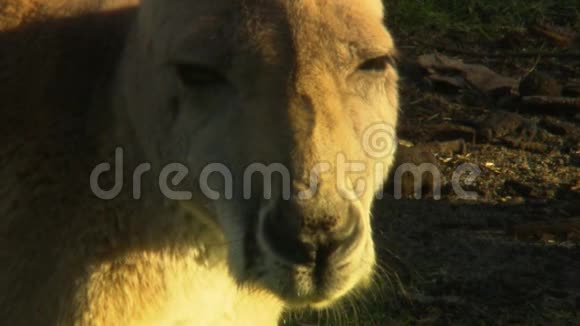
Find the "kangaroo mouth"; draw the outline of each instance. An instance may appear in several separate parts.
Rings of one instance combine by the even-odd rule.
[[[261,279],[265,287],[281,298],[289,308],[302,308],[309,307],[317,309],[327,307],[342,297],[363,281],[372,271],[372,264],[364,262],[362,257],[367,252],[361,248],[360,253],[352,256],[340,263],[334,263],[329,261],[319,262],[309,265],[297,265],[289,266],[273,259]]]
[[[282,261],[270,253],[268,249],[261,247],[255,231],[250,229],[246,233],[243,241],[244,249],[244,260],[243,271],[239,274],[238,280],[242,286],[248,286],[271,293],[280,299],[288,308],[297,309],[309,307],[316,308],[322,308],[330,304],[347,292],[351,288],[350,283],[356,283],[349,279],[354,274],[351,268],[356,265],[354,258],[339,264],[334,264],[330,262],[321,260],[308,264],[293,264]]]
[[[326,307],[338,300],[370,276],[374,266],[374,252],[373,245],[366,237],[357,242],[356,247],[349,251],[348,255],[336,260],[332,256],[320,255],[311,263],[293,263],[283,260],[268,247],[263,247],[258,240],[257,245],[263,254],[261,259],[263,273],[257,276],[259,281],[263,286],[281,299],[289,308],[296,309],[308,307],[318,309]]]
[[[233,274],[241,286],[248,286],[257,290],[269,292],[279,298],[290,310],[308,307],[319,309],[330,305],[345,295],[371,275],[374,265],[374,248],[370,231],[364,222],[360,222],[363,215],[359,213],[352,213],[356,218],[352,224],[345,224],[338,232],[325,233],[317,229],[310,234],[294,226],[285,218],[273,220],[268,220],[263,210],[257,210],[258,214],[247,214],[243,220],[243,240],[235,242],[236,236],[232,234],[229,240],[230,262]]]

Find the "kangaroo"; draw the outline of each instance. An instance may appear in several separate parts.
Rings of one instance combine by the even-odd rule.
[[[381,0],[222,0],[60,1],[10,0],[0,7],[0,98],[2,105],[0,120],[0,318],[6,325],[276,325],[286,310],[327,307],[370,282],[376,264],[370,213],[376,193],[381,190],[393,160],[394,132],[398,117],[397,73],[394,66],[395,46],[384,22]]]

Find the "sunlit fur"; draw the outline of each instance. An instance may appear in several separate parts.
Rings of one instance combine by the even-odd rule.
[[[302,307],[327,308],[370,282],[376,264],[370,216],[374,195],[382,186],[383,180],[377,180],[375,166],[380,163],[385,176],[392,162],[392,152],[380,158],[369,156],[362,144],[365,131],[378,122],[395,128],[398,114],[397,73],[390,64],[382,71],[360,71],[361,63],[379,56],[395,57],[394,43],[384,26],[381,0],[142,0],[130,28],[114,69],[106,69],[93,61],[98,70],[85,77],[84,66],[72,67],[59,50],[46,39],[37,41],[47,47],[20,52],[25,56],[40,53],[31,68],[0,62],[0,75],[14,92],[0,91],[0,100],[15,107],[1,116],[0,189],[0,318],[9,325],[275,325],[284,311]],[[344,220],[343,212],[351,212],[360,219],[362,233],[342,269],[332,265],[323,276],[324,288],[314,283],[312,272],[300,266],[285,266],[263,239],[263,216],[280,202],[279,179],[272,200],[241,199],[242,185],[235,183],[233,199],[208,200],[195,186],[205,165],[216,162],[225,164],[239,181],[249,163],[282,163],[291,170],[293,195],[309,183],[310,172],[319,162],[329,162],[332,171],[321,176],[317,196],[299,204],[300,210],[311,222],[328,215]],[[0,42],[27,24],[22,12],[33,8],[46,18],[66,19],[82,14],[121,8],[136,1],[109,0],[98,4],[63,0],[47,4],[40,1],[9,0],[15,9],[0,11]],[[125,187],[118,197],[108,202],[95,197],[89,187],[89,174],[95,165],[106,160],[113,163],[116,146],[124,148]],[[190,171],[182,186],[195,192],[191,200],[177,202],[165,199],[156,188],[157,175],[165,163],[182,162]],[[177,64],[213,66],[228,83],[206,87],[185,86],[176,69]],[[150,162],[154,169],[143,177],[141,200],[131,199],[133,169],[140,163]],[[334,172],[338,154],[371,168],[339,178]],[[348,201],[337,191],[341,184],[353,185],[357,179],[364,180],[367,186],[356,201]],[[212,189],[225,192],[218,174],[208,178]],[[101,58],[90,51],[105,51],[88,46],[86,55]],[[87,96],[70,92],[81,87]],[[57,70],[65,66],[67,79]],[[259,197],[264,190],[259,187],[254,190]],[[112,182],[110,174],[100,182]]]

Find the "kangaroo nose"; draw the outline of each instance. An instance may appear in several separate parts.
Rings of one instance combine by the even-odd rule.
[[[361,217],[357,210],[349,204],[345,205],[343,209],[334,209],[330,212],[314,212],[291,201],[283,201],[278,203],[277,207],[268,213],[264,218],[262,231],[267,246],[275,255],[291,264],[298,264],[303,265],[324,263],[330,259],[339,261],[344,258],[348,257],[350,252],[362,234],[360,225]]]

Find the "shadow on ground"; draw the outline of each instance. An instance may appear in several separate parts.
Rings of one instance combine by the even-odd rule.
[[[382,268],[388,271],[387,275],[380,275],[376,278],[382,286],[379,294],[367,292],[367,300],[354,300],[333,311],[300,316],[289,325],[467,325],[499,325],[572,324],[580,323],[580,248],[575,246],[547,245],[536,242],[516,240],[511,233],[511,226],[531,217],[542,215],[554,202],[537,205],[493,205],[477,203],[454,203],[430,200],[396,200],[389,198],[377,202],[374,219],[376,242]]]

